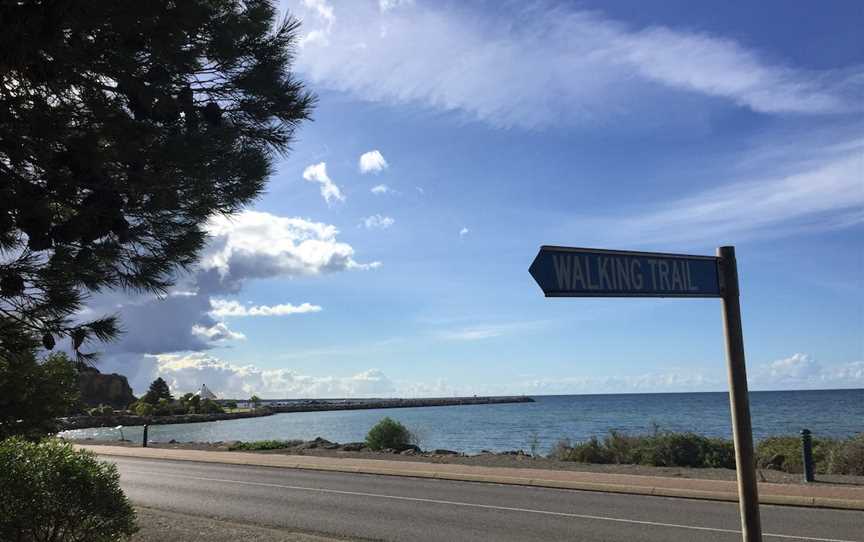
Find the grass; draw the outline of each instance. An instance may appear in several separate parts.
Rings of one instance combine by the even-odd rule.
[[[231,408],[223,407],[225,412],[228,413],[235,413],[250,412],[254,410],[255,409],[249,408]]]
[[[560,441],[552,451],[550,457],[565,461],[608,464],[636,464],[654,466],[708,468],[735,468],[734,448],[730,440],[719,438],[711,438],[692,433],[655,432],[651,435],[631,435],[612,431],[601,440],[595,437],[585,441],[572,444],[567,440]],[[817,473],[864,475],[864,433],[844,439],[813,439],[813,455]],[[793,473],[803,472],[803,466],[800,436],[779,436],[764,439],[756,444],[757,466]]]

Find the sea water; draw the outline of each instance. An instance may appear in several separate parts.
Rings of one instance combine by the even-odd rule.
[[[319,437],[342,443],[363,440],[370,427],[386,415],[401,422],[417,435],[423,449],[443,448],[470,453],[522,449],[546,452],[560,439],[584,440],[594,436],[602,437],[612,430],[635,434],[663,431],[690,431],[704,435],[731,438],[730,412],[727,393],[711,393],[623,394],[597,395],[536,396],[534,403],[524,403],[318,412],[286,413],[263,417],[190,424],[156,425],[149,427],[149,439],[154,442],[212,442],[238,440],[247,441],[270,439],[311,439]],[[751,392],[750,401],[755,439],[773,435],[796,435],[804,428],[810,429],[816,437],[842,437],[864,432],[864,389],[848,390]],[[73,438],[119,439],[120,431],[113,428],[94,428],[63,432],[62,437]],[[142,427],[123,427],[124,438],[140,442]]]

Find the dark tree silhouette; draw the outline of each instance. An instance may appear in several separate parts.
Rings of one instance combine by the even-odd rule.
[[[85,322],[75,317],[89,293],[108,288],[160,293],[170,286],[176,270],[192,265],[205,240],[204,224],[211,215],[234,212],[260,195],[276,154],[287,152],[297,126],[309,117],[315,99],[289,71],[299,23],[290,16],[277,24],[275,6],[264,0],[185,0],[177,2],[109,0],[0,2],[0,355],[39,344],[50,350],[58,337],[68,337],[80,360],[91,356],[80,349],[89,340],[110,340],[118,334],[119,323],[113,315]]]

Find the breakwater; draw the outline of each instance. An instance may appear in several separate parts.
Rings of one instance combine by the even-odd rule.
[[[264,408],[258,410],[243,412],[200,414],[187,414],[163,416],[142,416],[130,414],[123,414],[92,416],[76,416],[58,419],[58,426],[60,431],[79,429],[124,426],[160,425],[197,423],[267,416],[274,414],[270,409]]]
[[[385,399],[303,400],[263,402],[264,406],[251,411],[207,414],[188,414],[164,416],[142,416],[130,414],[120,414],[97,416],[75,416],[58,420],[59,431],[93,428],[124,426],[160,425],[198,423],[268,416],[278,413],[294,413],[307,412],[401,408],[518,403],[535,402],[532,398],[524,396],[507,396],[501,397],[422,398],[412,399]]]
[[[481,405],[515,403],[527,403],[534,402],[533,398],[525,396],[500,396],[498,397],[468,397],[400,399],[317,400],[297,401],[286,404],[278,402],[267,404],[267,408],[279,413],[326,411],[341,410],[356,410],[450,406],[469,405]]]

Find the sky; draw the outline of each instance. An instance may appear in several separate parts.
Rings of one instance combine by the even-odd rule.
[[[221,396],[264,398],[723,391],[727,386],[720,304],[717,299],[545,299],[527,270],[542,244],[713,255],[717,246],[736,246],[750,389],[864,388],[864,126],[864,4],[854,1],[691,2],[687,1],[475,2],[301,0],[281,3],[281,10],[302,20],[295,61],[296,74],[319,96],[313,122],[302,125],[291,154],[280,161],[263,197],[235,217],[210,221],[211,239],[198,265],[165,298],[134,297],[116,292],[93,299],[88,312],[118,311],[127,330],[121,341],[105,346],[99,370],[126,374],[138,394],[158,375],[166,379],[176,394],[206,385]]]

